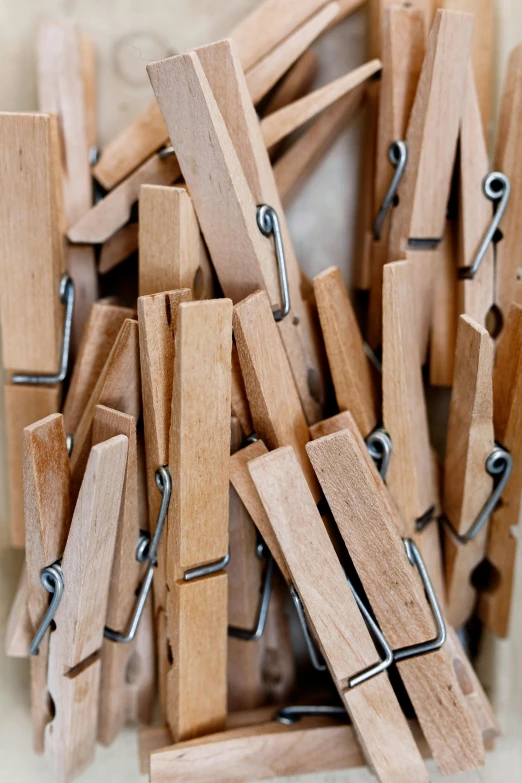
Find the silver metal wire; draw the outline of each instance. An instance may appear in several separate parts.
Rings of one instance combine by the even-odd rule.
[[[492,221],[477,251],[472,263],[469,267],[461,267],[459,270],[459,277],[463,279],[473,279],[478,271],[483,260],[486,252],[495,235],[508,204],[511,192],[511,186],[509,178],[504,174],[500,172],[493,172],[486,176],[483,182],[483,190],[485,197],[494,203],[496,207]]]
[[[349,720],[347,713],[344,707],[340,706],[322,705],[291,705],[279,709],[274,715],[275,721],[284,725],[291,725],[307,717],[328,717],[336,719],[343,722],[348,722]]]
[[[183,581],[189,581],[216,573],[226,568],[230,560],[230,552],[228,552],[226,556],[216,562],[190,569],[184,572]]]
[[[365,441],[367,446],[368,452],[377,465],[382,479],[385,481],[392,452],[392,443],[389,433],[381,427],[376,429],[368,435]]]
[[[34,656],[39,655],[39,647],[44,636],[52,622],[62,598],[64,587],[64,579],[60,560],[55,563],[43,569],[40,575],[40,580],[43,586],[52,596],[49,606],[36,632],[29,649],[29,655]]]
[[[72,280],[67,274],[61,277],[60,286],[60,300],[65,306],[64,324],[60,366],[59,371],[55,374],[44,374],[38,375],[34,374],[16,374],[12,376],[11,381],[15,384],[47,385],[60,383],[64,381],[67,375],[69,362],[70,347],[75,296],[74,284]]]
[[[264,633],[272,589],[274,568],[274,558],[269,552],[267,556],[267,561],[263,577],[260,599],[256,618],[252,629],[244,629],[239,627],[228,625],[228,633],[229,636],[247,641],[254,641],[259,639]]]
[[[276,211],[269,205],[264,204],[257,207],[257,223],[261,233],[266,236],[273,234],[274,238],[276,255],[282,299],[282,307],[273,311],[274,319],[279,322],[289,314],[291,307],[287,268],[281,230],[279,220]]]
[[[394,173],[387,192],[373,224],[373,236],[376,241],[381,239],[384,221],[388,212],[392,205],[401,181],[405,171],[408,157],[408,148],[405,141],[399,140],[392,142],[388,150],[388,157],[394,169]]]

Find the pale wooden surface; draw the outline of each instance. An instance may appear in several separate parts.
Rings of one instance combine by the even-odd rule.
[[[23,4],[9,6],[9,23],[1,28],[0,34],[7,45],[0,49],[0,62],[4,78],[0,86],[2,108],[11,111],[35,110],[35,62],[26,54],[34,44],[36,24],[42,16],[71,14],[80,21],[81,28],[95,39],[98,63],[104,74],[99,86],[100,141],[105,144],[127,125],[151,100],[151,92],[144,74],[144,62],[222,37],[257,0],[230,0],[217,11],[200,0],[173,0],[171,14],[165,14],[164,0],[155,0],[130,6],[128,0],[117,0],[109,5],[102,0],[76,0],[66,8],[57,0],[28,0]],[[299,259],[311,276],[328,264],[338,264],[348,280],[356,203],[352,183],[357,176],[359,153],[359,134],[357,129],[342,137],[292,205],[288,218]],[[522,775],[522,755],[520,751],[522,682],[518,675],[522,648],[522,636],[515,629],[510,640],[499,642],[488,640],[481,673],[492,692],[505,733],[483,771],[454,778],[463,783],[511,783]],[[32,754],[28,696],[27,662],[0,657],[4,709],[0,721],[2,740],[2,768],[13,783],[50,783],[54,780],[42,758]],[[320,72],[326,81],[365,61],[363,11],[347,21],[340,30],[319,46]],[[81,778],[82,783],[97,783],[102,775],[113,781],[147,781],[137,773],[135,730],[128,728],[110,749],[99,748],[96,763]],[[495,40],[498,47],[494,77],[494,115],[509,50],[522,39],[522,16],[517,0],[496,0]],[[0,628],[3,633],[9,603],[19,576],[21,555],[6,549],[7,519],[5,477],[0,477],[2,487],[0,573],[4,594],[0,607]],[[290,780],[323,783],[370,783],[373,779],[366,770],[352,770]],[[522,601],[516,601],[512,627],[522,627]],[[522,561],[520,557],[515,590],[522,597]],[[433,781],[444,780],[429,762]],[[347,217],[349,228],[341,224],[340,216]],[[318,187],[324,195],[319,204],[317,198]],[[2,13],[7,17],[8,9],[5,3]]]

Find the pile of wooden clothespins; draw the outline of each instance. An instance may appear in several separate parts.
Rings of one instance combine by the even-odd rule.
[[[158,694],[161,717],[139,732],[141,758],[154,783],[250,781],[368,764],[381,782],[427,781],[426,756],[448,775],[481,767],[499,732],[496,717],[468,656],[484,627],[503,637],[508,632],[522,477],[522,296],[517,276],[522,190],[522,46],[511,54],[501,107],[494,173],[487,154],[491,52],[487,48],[493,3],[447,0],[435,13],[429,0],[399,4],[370,0],[371,61],[313,92],[315,66],[310,45],[364,0],[265,0],[222,41],[147,65],[156,100],[97,156],[93,48],[71,23],[45,23],[37,36],[39,114],[0,114],[0,298],[12,545],[26,548],[26,565],[9,621],[8,654],[29,657],[35,750],[45,754],[58,780],[70,781],[93,760],[96,742],[110,745],[127,721],[150,724]],[[330,266],[309,282],[295,257],[282,206],[364,104],[367,112],[358,283],[370,293],[357,319],[339,270]],[[435,387],[452,387],[444,456],[433,450],[428,425],[441,429],[426,401]]]

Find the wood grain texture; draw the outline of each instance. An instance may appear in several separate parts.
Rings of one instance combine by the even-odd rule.
[[[71,349],[70,358],[74,361],[78,351],[91,308],[99,297],[99,290],[94,247],[87,245],[75,245],[67,243],[65,249],[66,268],[69,275],[72,279],[74,284],[75,296],[71,341]]]
[[[493,418],[492,351],[488,332],[468,316],[460,316],[457,340],[454,383],[452,391],[445,456],[443,510],[455,530],[462,536],[469,530],[492,491],[494,479],[485,471],[485,463],[494,446]],[[462,545],[446,527],[445,540],[445,563],[447,610],[448,620],[456,627],[461,627],[472,615],[476,599],[476,592],[471,583],[472,572],[485,556],[488,529],[487,524],[478,537]]]
[[[80,55],[83,90],[87,142],[90,149],[97,147],[98,143],[98,125],[97,102],[97,57],[94,39],[80,32]]]
[[[163,186],[143,185],[140,191],[139,210],[140,214],[139,229],[139,290],[140,296],[177,289],[190,288],[193,299],[203,299],[212,298],[214,291],[212,268],[200,232],[199,226],[190,197],[185,189]]]
[[[433,251],[431,265],[433,293],[433,301],[429,340],[429,376],[431,385],[450,387],[453,383],[459,307],[458,300],[458,289],[461,284],[457,279],[458,255],[458,241],[457,232],[461,224],[447,219],[444,235],[438,247]],[[467,281],[464,281],[463,291]],[[472,289],[472,296],[476,289]]]
[[[273,113],[267,115],[261,122],[261,129],[267,150],[323,111],[352,90],[381,71],[382,65],[379,60],[372,60],[311,93],[303,97]]]
[[[71,375],[68,391],[63,409],[63,413],[66,432],[73,434],[76,430],[86,406],[102,371],[124,321],[135,316],[135,312],[129,308],[125,308],[114,305],[107,301],[101,300],[93,305],[87,322],[78,353]]]
[[[118,435],[125,435],[128,440],[127,462],[111,574],[106,619],[106,625],[113,630],[126,634],[136,601],[136,594],[143,576],[143,567],[136,559],[136,548],[140,533],[138,501],[137,452],[136,422],[133,416],[103,406],[97,405],[93,422],[93,446]],[[101,652],[101,676],[98,727],[98,741],[105,745],[110,745],[122,729],[128,716],[129,692],[131,686],[136,689],[136,682],[128,683],[129,666],[137,667],[138,676],[151,684],[148,695],[150,703],[149,710],[151,714],[155,698],[154,681],[154,655],[149,659],[139,659],[136,639],[129,644],[119,643],[103,638]],[[142,691],[142,699],[146,697]]]
[[[248,297],[234,308],[234,333],[244,381],[255,431],[271,450],[286,445],[292,445],[295,449],[314,496],[318,501],[320,492],[305,450],[309,437],[307,424],[292,376],[290,366],[284,350],[266,293],[260,291]]]
[[[4,652],[6,656],[14,657],[29,658],[29,649],[34,633],[28,609],[27,594],[27,577],[25,564],[23,564],[14,598],[12,602],[6,624]]]
[[[149,523],[150,532],[154,532],[161,503],[161,495],[155,482],[155,473],[158,468],[169,463],[169,436],[171,416],[176,331],[180,303],[190,300],[190,291],[185,289],[138,298],[139,341],[142,391]],[[166,605],[166,576],[167,536],[163,535],[158,548],[158,561],[153,585],[154,595],[154,615],[157,643],[159,692],[162,711],[165,716],[166,702],[166,671],[168,667],[167,652],[164,643],[164,628]]]
[[[483,192],[483,182],[490,169],[488,154],[481,116],[477,89],[472,68],[470,63],[460,133],[460,180],[459,251],[458,266],[468,267],[472,264],[478,248],[490,225],[493,217],[492,205]],[[463,280],[458,282],[459,306],[459,313],[465,313],[484,327],[487,315],[495,300],[495,270],[494,247],[491,243],[473,280]]]
[[[138,325],[135,320],[125,319],[88,401],[75,433],[73,449],[71,456],[71,498],[75,503],[80,487],[87,462],[92,441],[93,420],[96,406],[100,404],[128,414],[138,419],[141,413],[140,369],[138,339]]]
[[[109,238],[101,247],[98,265],[98,273],[101,275],[105,274],[116,266],[121,263],[138,250],[139,230],[139,223],[132,222],[126,224]]]
[[[383,25],[386,14],[391,6],[397,4],[392,0],[370,0],[368,9],[369,13],[368,38],[369,50],[372,57],[380,57],[384,48],[383,35]],[[432,24],[433,16],[436,6],[434,0],[413,0],[411,7],[422,14],[424,20],[425,32],[425,36],[427,39]]]
[[[313,51],[308,48],[282,78],[272,91],[267,99],[263,114],[266,117],[299,99],[308,93],[317,75],[318,64],[317,57]]]
[[[339,101],[313,122],[311,126],[307,129],[277,161],[274,166],[274,174],[278,190],[282,203],[285,208],[291,203],[303,183],[323,158],[342,132],[349,127],[366,99],[366,86],[362,85],[347,96]]]
[[[495,48],[494,39],[496,7],[494,0],[442,0],[438,0],[439,7],[475,14],[471,52],[471,58],[474,76],[477,86],[479,105],[484,134],[488,138],[490,128],[492,109],[494,60]]]
[[[319,642],[328,667],[354,725],[367,762],[381,781],[420,781],[429,779],[421,758],[387,677],[375,677],[354,688],[348,687],[348,678],[375,661],[376,652],[345,575],[309,490],[298,461],[291,447],[284,447],[250,462],[249,469],[285,558],[295,587],[304,605],[308,620]]]
[[[230,459],[230,481],[249,514],[275,560],[286,582],[291,584],[291,577],[279,544],[247,466],[250,461],[268,453],[268,450],[262,440],[258,440],[233,454]]]
[[[226,713],[227,576],[223,573],[186,583],[182,581],[186,569],[218,561],[228,553],[230,418],[231,401],[230,390],[232,334],[232,302],[227,299],[180,303],[176,333],[169,447],[169,465],[173,483],[173,491],[168,513],[166,577],[167,592],[166,611],[166,632],[171,664],[167,674],[166,719],[175,740],[188,739],[223,727]]]
[[[26,427],[57,412],[59,408],[60,395],[57,387],[47,387],[8,385],[4,387],[5,441],[8,456],[7,475],[9,491],[9,520],[11,545],[15,547],[25,547],[23,464],[23,432]]]
[[[393,650],[434,637],[434,624],[421,582],[408,560],[399,531],[402,525],[384,484],[375,468],[370,469],[364,442],[347,429],[311,443],[308,447],[309,454],[342,536],[349,550],[366,593],[382,630]],[[399,662],[397,666],[435,760],[443,773],[450,774],[481,766],[485,761],[482,740],[453,670],[443,650],[439,650],[428,655]]]
[[[40,111],[56,115],[60,124],[61,158],[63,162],[63,200],[67,227],[71,226],[88,211],[92,203],[92,180],[89,162],[89,143],[87,135],[87,122],[80,36],[75,23],[70,20],[42,22],[38,29],[36,45],[38,103]]]
[[[435,16],[419,81],[406,136],[408,147],[408,164],[399,188],[399,203],[393,213],[389,251],[390,260],[400,260],[410,240],[440,240],[443,231],[467,78],[467,66],[471,45],[473,17],[466,13],[438,10]],[[439,132],[444,126],[444,133]]]
[[[379,92],[373,211],[374,218],[376,217],[390,184],[392,173],[388,152],[392,143],[405,137],[425,52],[425,15],[419,8],[386,4],[382,17],[382,57],[383,69]],[[370,301],[368,317],[368,340],[374,349],[382,342],[382,267],[388,260],[388,247],[391,218],[390,212],[384,222],[380,239],[374,239],[372,245],[370,292]]]
[[[350,410],[364,435],[368,435],[377,425],[377,396],[374,386],[370,363],[365,354],[363,339],[359,329],[358,323],[339,269],[335,267],[330,267],[315,277],[313,281],[315,298],[334,386],[337,403],[340,410]]]
[[[57,120],[48,115],[1,113],[0,118],[0,143],[4,151],[0,163],[0,179],[4,183],[0,203],[0,229],[3,238],[0,253],[0,268],[2,275],[2,285],[0,289],[0,309],[3,362],[5,369],[31,373],[55,373],[58,369],[63,328],[63,308],[59,295],[60,279],[64,271],[61,201],[58,187],[60,172]],[[27,317],[20,321],[20,305],[23,301]]]
[[[237,419],[241,427],[244,437],[250,435],[253,431],[252,419],[241,370],[239,358],[236,345],[233,342],[231,360],[231,415]]]
[[[511,195],[505,214],[500,225],[504,239],[497,245],[496,254],[497,275],[496,280],[496,302],[504,319],[507,319],[510,305],[518,277],[519,260],[518,255],[518,247],[520,247],[520,226],[516,216],[520,215],[522,192],[522,167],[519,149],[519,129],[522,116],[522,46],[518,46],[512,52],[509,59],[501,106],[495,162],[495,169],[508,175],[511,185]]]
[[[508,634],[513,590],[517,540],[514,531],[519,521],[522,497],[522,455],[521,451],[522,413],[521,397],[522,325],[522,306],[511,304],[506,325],[497,350],[493,382],[493,404],[495,437],[513,456],[513,471],[499,505],[492,515],[487,548],[487,559],[493,570],[493,580],[479,597],[478,614],[483,623],[501,638]]]
[[[298,264],[274,177],[257,118],[239,60],[230,41],[222,41],[196,51],[227,129],[255,203],[270,205],[278,215],[286,262],[290,300],[290,313],[278,323],[294,378],[306,417],[311,422],[319,419],[325,394],[323,383],[319,350],[312,320],[301,289],[302,274]],[[270,238],[272,255],[269,279],[264,269],[265,286],[273,308],[280,308],[281,295],[275,248]],[[220,281],[225,292],[230,283],[220,275]],[[269,284],[275,274],[277,279],[275,289]]]
[[[97,727],[100,668],[99,650],[102,643],[111,569],[124,481],[128,442],[125,436],[119,435],[92,448],[74,514],[61,565],[66,587],[55,616],[56,628],[50,640],[48,686],[56,711],[52,722],[47,725],[45,732],[45,755],[55,775],[62,781],[72,780],[92,759],[95,749]]]
[[[162,157],[155,153],[78,220],[68,231],[68,236],[71,242],[96,244],[105,242],[129,221],[133,205],[138,201],[141,185],[170,185],[180,177],[180,171],[176,155]]]
[[[306,21],[277,46],[248,70],[247,75],[248,89],[255,104],[259,102],[303,53],[329,26],[338,16],[341,8],[337,2],[329,2],[315,14]]]

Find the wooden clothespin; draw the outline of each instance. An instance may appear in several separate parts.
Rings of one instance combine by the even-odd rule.
[[[61,150],[63,199],[65,223],[67,228],[73,225],[92,207],[93,193],[90,159],[91,154],[89,134],[90,107],[95,99],[88,86],[93,83],[85,69],[86,48],[75,24],[68,19],[57,22],[44,22],[39,25],[37,40],[37,74],[38,102],[40,110],[57,116],[60,128],[59,142]],[[98,297],[98,287],[94,251],[93,247],[66,245],[65,252],[67,270],[74,282],[76,293],[76,303],[73,320],[72,341],[73,353],[76,353],[91,306]]]
[[[192,299],[203,299],[212,298],[214,294],[213,272],[201,234],[190,196],[184,188],[144,185],[140,192],[139,208],[140,212],[139,233],[139,290],[140,296],[177,289],[188,288],[192,291]]]
[[[384,426],[392,441],[392,452],[386,479],[390,492],[399,510],[402,521],[401,534],[415,540],[425,561],[439,600],[444,601],[444,584],[438,524],[434,517],[439,507],[435,462],[431,450],[418,340],[418,328],[414,307],[414,262],[402,261],[385,264],[383,282],[383,354],[382,369]]]
[[[133,416],[137,421],[141,412],[140,368],[138,338],[138,325],[135,320],[125,319],[83,412],[81,419],[74,435],[71,457],[71,496],[74,503],[77,498],[91,447],[94,415],[97,405],[103,405]]]
[[[336,103],[317,119],[298,138],[276,161],[274,165],[274,175],[282,203],[285,208],[291,204],[300,188],[343,131],[349,128],[366,100],[367,94],[367,85],[362,85]]]
[[[230,394],[232,327],[232,303],[226,299],[180,303],[175,342],[174,375],[169,444],[169,465],[173,489],[168,513],[166,579],[166,644],[172,655],[172,662],[167,673],[166,718],[175,742],[224,728],[226,712],[227,590],[227,576],[223,570],[229,559],[228,538],[229,490],[228,462],[230,447]]]
[[[51,634],[49,642],[48,687],[54,706],[54,717],[45,730],[45,754],[55,774],[60,780],[68,781],[80,773],[93,758],[97,734],[99,689],[101,668],[100,655],[104,630],[112,562],[125,475],[127,448],[127,437],[120,435],[93,447],[90,454],[84,478],[72,520],[60,567],[63,594],[54,616],[56,628]]]
[[[491,749],[495,738],[501,733],[495,714],[475,671],[469,659],[464,651],[454,628],[446,622],[446,628],[447,634],[443,649],[456,675],[460,688],[468,703],[477,726],[482,735],[485,749]],[[361,433],[351,412],[345,411],[310,427],[311,438],[315,440],[348,429],[353,435],[357,442],[361,443]],[[363,455],[369,454],[378,466],[379,472],[383,478],[386,474],[385,452],[374,450],[377,442],[373,444],[366,439],[366,449]],[[373,470],[372,462],[368,460],[369,467]]]
[[[127,461],[110,582],[104,637],[101,649],[101,673],[98,730],[98,741],[105,745],[111,744],[128,720],[133,718],[142,723],[151,723],[155,697],[155,665],[153,643],[148,657],[139,654],[138,637],[148,634],[152,639],[152,598],[145,599],[145,605],[140,610],[137,597],[143,580],[146,575],[142,564],[145,559],[141,547],[147,539],[141,538],[139,510],[136,424],[135,417],[97,404],[93,421],[93,446],[119,435],[126,435],[128,442]]]
[[[230,42],[224,41],[189,53],[149,65],[148,72],[167,124],[217,274],[224,293],[236,303],[257,289],[265,289],[280,321],[279,327],[292,368],[292,372],[307,419],[312,422],[320,418],[323,393],[321,367],[310,316],[300,292],[300,271],[293,251],[273,174],[241,66]],[[187,130],[193,126],[195,111],[200,132],[188,142]],[[273,230],[278,238],[276,247],[269,236]],[[241,274],[238,274],[237,259],[241,255]],[[203,178],[201,162],[204,158],[206,174]]]
[[[490,573],[490,581],[486,580],[485,590],[479,597],[478,614],[485,626],[502,638],[508,634],[516,553],[516,539],[512,532],[518,524],[522,502],[521,491],[522,481],[520,472],[522,463],[521,444],[521,412],[522,308],[519,304],[511,304],[505,327],[498,346],[493,381],[493,402],[495,439],[510,453],[513,464],[512,473],[500,499],[500,504],[494,511],[491,520],[486,555]]]
[[[180,303],[190,300],[190,291],[186,289],[141,297],[138,300],[138,316],[146,464],[147,487],[150,533],[154,536],[164,498],[167,499],[167,488],[161,478],[161,490],[157,482],[157,470],[169,463],[169,434],[170,428],[174,369],[175,339]],[[162,714],[166,719],[166,680],[169,663],[165,640],[167,536],[160,530],[157,548],[155,574],[153,582],[154,600],[154,621],[157,641],[158,685]],[[161,515],[160,524],[165,525],[166,513],[165,509]]]
[[[350,410],[364,435],[369,435],[378,423],[377,398],[370,362],[365,354],[363,341],[351,303],[339,269],[335,267],[330,267],[315,277],[313,283],[316,302],[338,406],[340,410]]]
[[[509,200],[500,224],[502,239],[496,244],[496,303],[502,319],[507,319],[517,283],[519,266],[518,251],[521,234],[518,218],[520,211],[522,188],[522,164],[519,150],[520,144],[519,130],[522,117],[522,102],[520,98],[522,91],[522,46],[518,46],[510,53],[501,104],[495,160],[495,170],[508,177],[510,185]]]
[[[380,61],[376,59],[369,62],[340,77],[315,91],[276,111],[265,116],[261,123],[261,129],[266,147],[269,151],[276,144],[295,130],[339,100],[360,85],[381,71],[382,66]]]
[[[317,57],[311,49],[307,49],[303,54],[287,72],[281,79],[271,92],[269,97],[267,97],[266,104],[263,108],[263,116],[267,116],[300,99],[309,92],[315,79],[317,74],[318,64]]]
[[[251,435],[254,429],[240,364],[239,355],[234,341],[232,349],[232,357],[231,366],[232,370],[231,377],[231,411],[232,417],[236,418],[241,428],[244,437]]]
[[[374,219],[372,232],[371,255],[370,296],[368,319],[368,342],[374,350],[382,344],[382,267],[388,260],[388,250],[391,215],[389,205],[394,195],[394,184],[404,170],[406,155],[404,141],[425,52],[426,26],[427,15],[418,8],[387,4],[380,24],[376,23],[375,30],[382,30],[382,57],[383,69],[379,93],[374,188],[372,211]],[[391,165],[395,169],[393,178]]]
[[[294,685],[295,677],[295,666],[288,625],[281,599],[281,584],[276,573],[273,558],[257,532],[256,527],[232,484],[230,488],[229,536],[230,540],[230,560],[227,570],[229,590],[228,671],[228,711],[252,709],[266,703],[281,703],[287,700]],[[241,448],[243,437],[239,423],[234,417],[231,421],[231,455]]]
[[[49,595],[42,587],[41,576],[44,569],[53,568],[63,555],[71,520],[70,497],[70,469],[63,415],[53,414],[25,428],[23,434],[23,469],[27,581],[27,602],[31,631],[31,644],[47,610]],[[33,729],[33,745],[36,752],[43,753],[45,728],[52,718],[47,689],[49,638],[47,634],[36,647],[40,649],[35,656],[36,649],[30,650],[31,692],[31,709]]]
[[[248,467],[285,561],[292,582],[345,707],[351,718],[367,762],[380,780],[428,780],[422,759],[386,675],[385,652],[377,653],[349,583],[325,528],[295,454],[291,447],[284,447],[251,461]]]
[[[460,316],[455,361],[455,374],[451,400],[444,472],[443,512],[448,521],[445,538],[445,558],[447,614],[452,625],[459,628],[468,621],[473,612],[477,595],[471,581],[474,569],[483,559],[486,547],[489,514],[484,514],[484,507],[489,500],[493,489],[492,471],[487,470],[488,460],[494,449],[493,416],[493,386],[492,382],[493,362],[489,335],[485,329],[467,316]],[[481,517],[483,522],[480,528],[476,523]]]
[[[431,32],[406,135],[407,163],[398,191],[399,202],[392,215],[388,260],[393,261],[405,258],[413,260],[416,277],[416,295],[419,325],[418,336],[422,359],[425,354],[431,321],[433,254],[443,235],[467,79],[473,22],[473,17],[469,14],[451,11],[437,10]]]
[[[247,71],[271,54],[270,68],[264,66],[265,90],[269,90],[293,63],[292,57],[296,59],[328,25],[339,20],[359,7],[362,0],[344,0],[333,15],[324,9],[328,0],[308,0],[297,7],[291,0],[265,0],[231,31],[230,36],[237,46],[243,69]],[[121,133],[105,147],[94,169],[95,178],[109,191],[167,142],[169,134],[158,104],[154,101]],[[293,40],[291,35],[305,25],[305,34]],[[277,50],[281,47],[283,52],[278,56]]]
[[[4,648],[6,656],[26,658],[29,654],[29,649],[33,636],[32,624],[29,615],[27,603],[27,577],[26,568],[24,563],[21,570],[15,595],[8,616],[5,629],[5,643]]]
[[[138,247],[139,233],[139,222],[129,222],[111,236],[101,247],[98,266],[98,273],[102,276],[124,261],[137,251]]]
[[[420,553],[412,539],[401,540],[402,523],[361,437],[357,437],[347,429],[310,443],[307,450],[342,536],[347,546],[372,608],[391,649],[401,677],[412,702],[422,729],[435,760],[445,775],[479,767],[484,764],[484,751],[482,739],[450,662],[441,648],[446,636],[444,620]]]
[[[320,499],[320,492],[304,447],[309,439],[308,427],[292,376],[290,365],[281,340],[266,293],[259,290],[234,307],[234,334],[255,432],[271,449],[286,445],[293,445],[316,501]]]
[[[56,119],[47,115],[27,114],[0,114],[0,140],[4,153],[0,162],[0,177],[5,186],[0,201],[0,225],[3,238],[0,254],[2,281],[0,288],[0,308],[3,363],[8,379],[4,389],[9,477],[11,540],[14,546],[24,546],[22,471],[22,432],[24,427],[58,410],[60,399],[60,383],[66,375],[74,293],[70,280],[65,276],[60,212],[58,131]],[[20,320],[19,313],[23,301],[27,317]],[[67,301],[65,317],[63,305]],[[30,231],[25,219],[30,220]]]

